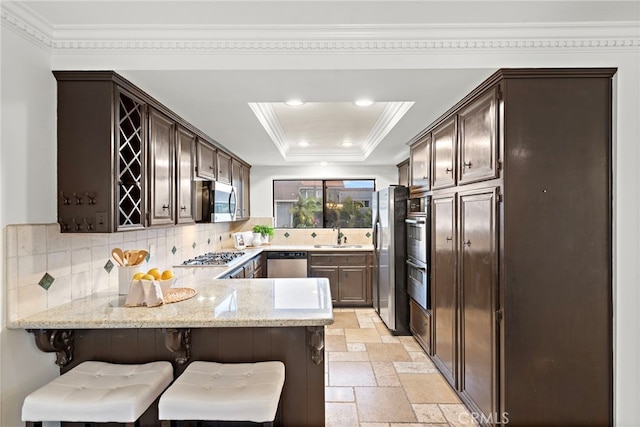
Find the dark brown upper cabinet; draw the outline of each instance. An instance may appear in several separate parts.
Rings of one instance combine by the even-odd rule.
[[[196,164],[196,176],[201,179],[206,180],[216,180],[216,170],[217,166],[216,153],[216,149],[206,142],[199,139],[197,143]]]
[[[53,72],[57,80],[58,97],[57,114],[57,157],[58,221],[62,232],[82,233],[109,232],[141,229],[146,226],[147,200],[147,103],[142,94],[110,72],[92,72],[92,80],[86,80],[83,72]]]
[[[174,173],[175,139],[176,124],[165,115],[151,107],[149,114],[149,128],[150,206],[149,225],[160,225],[173,224],[175,220],[175,189],[174,185],[175,177]]]
[[[431,146],[431,138],[430,134],[425,135],[417,142],[410,147],[410,192],[413,197],[429,190],[430,186],[431,154],[430,156]]]
[[[496,88],[493,88],[461,111],[458,116],[459,130],[459,184],[466,184],[498,177],[497,145]]]
[[[407,159],[402,162],[396,165],[398,170],[398,185],[409,187],[410,179],[410,171],[409,164],[410,160]]]
[[[232,167],[231,163],[232,161],[231,156],[219,150],[217,152],[217,173],[216,180],[223,183],[231,184],[232,172]]]
[[[58,220],[62,232],[85,233],[116,232],[142,229],[151,226],[192,222],[194,165],[197,160],[197,179],[216,179],[216,146],[211,139],[139,88],[113,71],[53,71],[57,84],[57,120]]]
[[[432,188],[435,190],[454,186],[456,183],[456,122],[456,118],[452,117],[439,125],[432,131],[433,161],[433,179]]]
[[[192,188],[194,163],[194,154],[197,141],[195,134],[178,125],[176,136],[176,164],[177,168],[176,173],[176,189],[177,193],[176,198],[177,202],[176,209],[176,217],[178,223],[190,223],[194,222],[193,211],[193,192]]]

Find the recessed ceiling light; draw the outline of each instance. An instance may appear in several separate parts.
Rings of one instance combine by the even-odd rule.
[[[340,144],[344,147],[349,147],[353,146],[353,142],[347,141],[343,142]]]
[[[294,100],[285,101],[286,105],[291,106],[300,106],[304,104],[304,102],[300,100],[296,99],[292,99]]]
[[[355,105],[363,107],[372,105],[373,103],[373,101],[369,99],[359,99],[354,102]]]
[[[311,144],[309,142],[305,141],[300,141],[299,143],[298,141],[298,146],[303,147],[307,147]]]
[[[329,163],[326,161],[321,161],[320,164],[322,166],[327,166]]]

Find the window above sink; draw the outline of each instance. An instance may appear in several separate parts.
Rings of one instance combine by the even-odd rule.
[[[275,228],[331,228],[335,227],[354,228],[370,228],[372,223],[372,213],[371,206],[372,196],[375,191],[375,179],[355,179],[353,180],[273,180],[273,208],[275,220]]]

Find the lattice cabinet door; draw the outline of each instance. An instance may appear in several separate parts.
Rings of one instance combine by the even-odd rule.
[[[116,172],[117,230],[124,230],[145,227],[145,167],[146,161],[145,142],[145,121],[146,107],[145,103],[121,89],[117,89],[116,94],[117,139],[116,144],[117,151]]]

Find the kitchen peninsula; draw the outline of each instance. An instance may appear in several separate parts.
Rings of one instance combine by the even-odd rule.
[[[125,296],[109,293],[97,293],[10,323],[8,328],[25,329],[34,334],[38,346],[41,350],[55,352],[62,374],[87,359],[121,363],[141,363],[156,360],[172,361],[175,377],[179,376],[190,362],[196,360],[216,361],[225,363],[279,360],[286,365],[286,378],[281,400],[281,417],[284,425],[324,426],[324,326],[333,323],[331,296],[328,278],[217,280],[205,268],[192,272],[175,285],[195,289],[196,295],[184,301],[155,307],[124,307]],[[157,417],[157,408],[153,405],[141,418],[141,426],[153,426]]]

